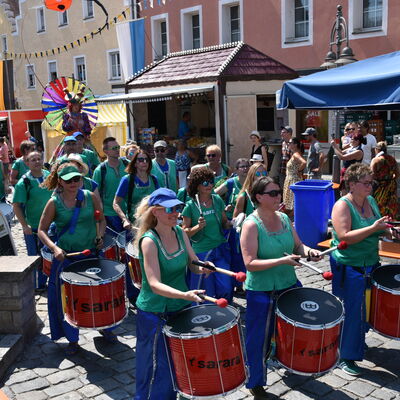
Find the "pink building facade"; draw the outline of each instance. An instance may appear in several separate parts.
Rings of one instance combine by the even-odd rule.
[[[343,5],[343,15],[348,22],[350,44],[357,60],[395,51],[399,48],[398,41],[400,37],[400,2],[387,0],[344,0],[337,2],[328,0],[178,0],[155,1],[146,0],[139,15],[146,18],[145,27],[147,36],[146,45],[146,65],[168,53],[215,45],[240,40],[298,71],[318,68],[323,62],[329,46],[330,33],[335,18],[337,3]]]

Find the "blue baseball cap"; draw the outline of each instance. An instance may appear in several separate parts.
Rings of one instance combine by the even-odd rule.
[[[165,188],[160,188],[156,190],[151,194],[148,202],[149,206],[153,206],[158,205],[164,207],[173,207],[177,205],[184,204],[183,202],[178,199],[175,192],[169,189]]]
[[[73,137],[76,138],[79,136],[85,137],[84,136],[84,134],[82,132],[78,131],[73,133]]]
[[[66,136],[64,139],[64,143],[69,142],[75,142],[77,141],[75,137],[73,136]]]

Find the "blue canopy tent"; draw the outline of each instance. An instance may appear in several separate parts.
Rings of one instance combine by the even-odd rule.
[[[386,110],[395,109],[400,110],[400,51],[397,51],[356,62],[345,66],[316,73],[289,81],[284,84],[280,92],[279,109],[289,108],[296,109],[377,109]]]

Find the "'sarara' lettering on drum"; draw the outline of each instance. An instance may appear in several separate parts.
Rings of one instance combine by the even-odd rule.
[[[339,341],[339,337],[337,337],[335,341],[321,348],[313,350],[308,350],[306,353],[306,349],[300,350],[300,354],[303,356],[307,356],[311,357],[318,356],[322,353],[323,354],[330,350],[335,349],[337,346]]]
[[[106,301],[102,303],[94,303],[92,304],[88,303],[84,303],[79,304],[79,303],[79,298],[74,300],[73,305],[74,311],[75,309],[76,312],[78,303],[80,306],[82,312],[101,312],[116,308],[120,306],[124,303],[125,299],[124,295],[122,295],[118,298],[114,298],[113,300]]]
[[[220,367],[225,368],[232,367],[232,366],[241,364],[241,360],[240,356],[237,356],[230,359],[220,360],[217,361],[219,362],[208,360],[210,361],[202,360],[196,360],[196,358],[193,358],[189,359],[190,365],[191,367],[204,368],[212,369]]]

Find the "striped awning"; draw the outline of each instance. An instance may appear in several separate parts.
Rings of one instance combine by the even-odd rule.
[[[126,108],[125,104],[121,103],[112,104],[98,103],[98,113],[97,126],[113,126],[127,124]]]

